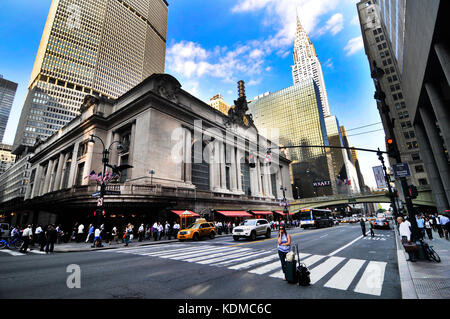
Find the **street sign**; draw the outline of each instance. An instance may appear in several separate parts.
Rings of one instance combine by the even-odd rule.
[[[356,203],[356,199],[354,198],[349,198],[348,201],[348,203]]]
[[[373,170],[378,189],[382,189],[387,188],[387,186],[384,174],[383,167],[381,166],[377,166],[373,167]]]
[[[393,166],[395,177],[399,178],[404,177],[410,177],[411,175],[409,165],[406,163],[402,163],[398,164],[394,164]]]
[[[101,195],[101,193],[100,192],[96,192],[92,194],[92,197],[100,197]]]
[[[97,205],[98,207],[103,206],[103,198],[99,198],[97,202]]]
[[[105,191],[105,195],[121,195],[121,192],[119,191]]]

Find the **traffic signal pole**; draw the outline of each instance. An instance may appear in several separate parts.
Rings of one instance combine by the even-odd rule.
[[[374,80],[376,90],[374,98],[376,99],[379,104],[379,109],[385,120],[388,131],[389,137],[387,141],[388,156],[394,158],[397,164],[401,164],[402,162],[397,142],[396,142],[393,122],[390,116],[390,110],[385,100],[386,96],[381,87],[380,80],[384,76],[384,72],[382,69],[378,68],[375,61],[373,61],[373,70],[371,75]],[[399,177],[407,209],[409,222],[411,223],[411,228],[414,241],[420,237],[417,225],[414,208],[413,206],[411,197],[408,190],[409,188],[405,177]]]

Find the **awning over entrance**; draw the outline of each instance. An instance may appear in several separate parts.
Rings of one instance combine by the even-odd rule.
[[[219,213],[227,217],[252,217],[254,216],[245,211],[216,211]]]
[[[187,210],[172,210],[172,212],[180,216],[185,217],[200,217],[200,215],[194,212]],[[182,214],[185,212],[189,212],[191,214]]]
[[[282,211],[273,211],[276,213],[283,216],[284,216],[288,215],[286,214]],[[297,214],[295,213],[290,212],[289,215],[292,215],[290,216]]]
[[[274,213],[271,211],[251,211],[253,214],[258,215],[271,215]]]

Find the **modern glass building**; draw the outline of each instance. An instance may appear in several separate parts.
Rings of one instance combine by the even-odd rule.
[[[17,88],[18,84],[4,79],[2,75],[0,75],[0,143],[2,142],[6,128],[10,113],[11,108],[13,103]]]
[[[26,152],[27,147],[32,147],[38,138],[44,141],[79,114],[79,107],[87,94],[116,98],[126,92],[152,74],[164,72],[168,8],[168,3],[164,0],[53,0],[45,26],[30,79],[28,93],[22,111],[12,151],[17,155]]]
[[[335,175],[330,151],[323,148],[309,148],[308,145],[329,145],[325,122],[321,104],[319,90],[313,79],[309,78],[289,87],[274,93],[262,95],[250,103],[249,108],[257,128],[261,135],[266,135],[267,138],[274,140],[275,134],[279,133],[279,144],[283,146],[301,145],[306,147],[286,149],[285,155],[292,161],[290,168],[291,172],[291,181],[294,198],[304,198],[336,194],[336,188]]]

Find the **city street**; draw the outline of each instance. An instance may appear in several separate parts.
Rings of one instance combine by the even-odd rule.
[[[238,242],[227,236],[193,242],[177,242],[131,248],[122,247],[115,249],[87,252],[18,255],[0,254],[0,298],[154,298],[233,299],[246,298],[250,299],[309,298],[317,299],[338,298],[356,299],[371,298],[396,299],[401,298],[401,291],[394,234],[394,230],[375,230],[376,237],[363,237],[359,223],[315,230],[289,229],[293,243],[299,245],[302,260],[309,267],[313,284],[309,287],[302,287],[284,282],[276,248],[276,231],[272,231],[272,239],[261,237],[254,242],[242,239]],[[67,272],[67,265],[78,265],[81,271],[80,288],[68,288],[67,281],[72,272]]]

